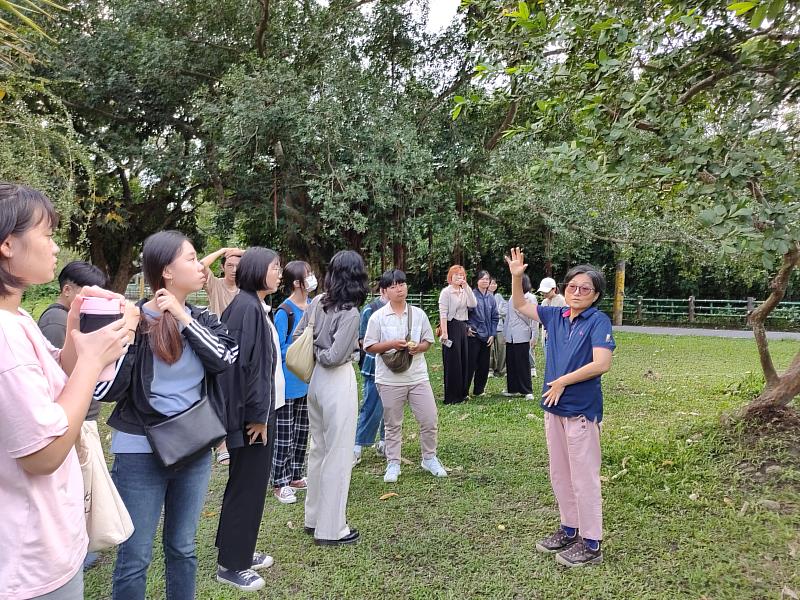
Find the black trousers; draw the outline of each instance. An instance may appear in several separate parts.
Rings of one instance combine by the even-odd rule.
[[[453,319],[448,321],[448,339],[453,342],[451,347],[442,346],[443,358],[444,390],[444,404],[454,404],[462,402],[467,398],[469,386],[468,372],[469,368],[468,343],[466,322]]]
[[[528,394],[532,393],[531,367],[529,354],[530,346],[530,342],[524,342],[520,343],[506,343],[506,350],[507,380],[507,392],[515,394]]]
[[[230,457],[228,482],[224,493],[216,539],[216,546],[218,550],[218,564],[230,570],[240,571],[251,568],[264,508],[272,468],[276,414],[274,410],[267,427],[268,436],[266,446],[259,443],[250,446],[245,433],[245,446],[240,448],[229,448]]]
[[[477,337],[469,337],[469,368],[467,389],[472,382],[473,392],[474,395],[479,395],[484,392],[488,378],[491,352],[491,347],[487,345],[487,340],[483,340]]]

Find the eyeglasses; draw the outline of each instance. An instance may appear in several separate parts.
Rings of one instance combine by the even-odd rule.
[[[567,291],[574,295],[587,295],[590,293],[595,291],[594,288],[589,287],[585,286],[579,286],[572,284],[566,286]]]

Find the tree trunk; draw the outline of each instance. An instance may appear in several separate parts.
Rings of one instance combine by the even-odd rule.
[[[626,263],[625,259],[620,259],[617,263],[616,267],[615,284],[615,290],[613,302],[613,324],[617,326],[621,326],[623,322],[624,296],[625,290],[625,275]]]
[[[777,374],[769,349],[765,323],[771,313],[784,297],[792,273],[800,261],[800,244],[796,244],[793,248],[783,256],[781,268],[770,283],[771,293],[765,301],[748,315],[748,323],[752,327],[766,384],[762,393],[745,408],[744,413],[746,417],[757,413],[765,408],[775,408],[787,406],[800,391],[800,352],[795,358],[789,368],[781,375]]]

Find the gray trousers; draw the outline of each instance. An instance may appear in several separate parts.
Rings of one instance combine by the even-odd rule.
[[[305,526],[315,528],[315,537],[319,539],[336,540],[348,535],[350,531],[346,519],[346,511],[353,458],[353,441],[356,431],[358,404],[358,396],[355,373],[352,363],[328,369],[318,364],[314,369],[308,390],[308,406],[310,433],[313,441],[308,460],[307,487],[305,507]]]
[[[48,593],[35,598],[32,600],[83,600],[84,596],[84,589],[83,568],[81,567],[72,579],[59,588]]]

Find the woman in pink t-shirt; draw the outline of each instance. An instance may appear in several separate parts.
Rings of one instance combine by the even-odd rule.
[[[46,283],[54,279],[58,247],[51,238],[58,219],[50,202],[42,193],[25,186],[0,182],[0,504],[4,511],[0,524],[0,600],[35,598],[58,591],[58,598],[83,599],[82,564],[88,548],[83,501],[84,492],[81,471],[74,447],[101,370],[123,355],[137,317],[132,315],[129,323],[122,319],[92,334],[77,333],[80,305],[86,295],[118,297],[105,290],[84,288],[69,309],[65,346],[61,352],[48,343],[29,314],[20,308],[23,292],[28,286]],[[121,309],[125,300],[120,296]]]

